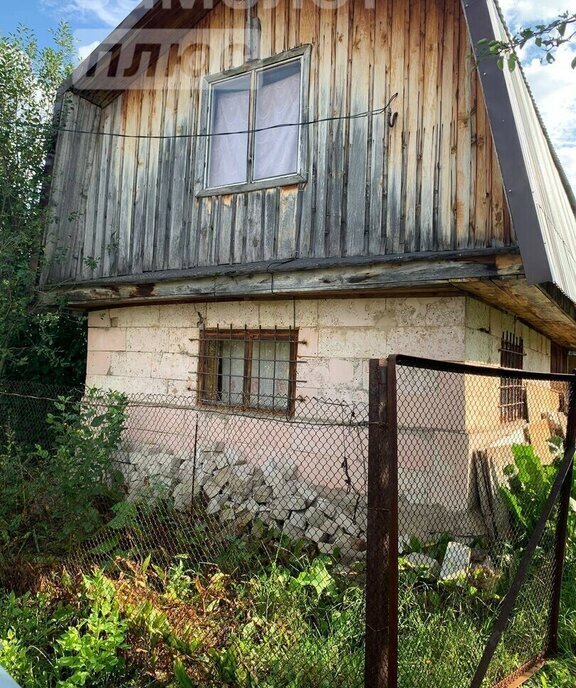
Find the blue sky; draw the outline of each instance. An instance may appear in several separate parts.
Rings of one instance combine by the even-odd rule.
[[[5,34],[14,31],[20,23],[35,31],[41,45],[50,42],[49,30],[57,25],[59,21],[65,20],[70,24],[77,39],[79,54],[84,56],[137,4],[137,0],[2,0],[0,7],[0,33]],[[547,127],[572,184],[576,190],[576,70],[570,69],[570,62],[576,55],[576,44],[562,48],[558,53],[556,64],[543,66],[537,56],[529,52],[522,56],[526,73]],[[512,28],[549,20],[566,10],[575,11],[575,0],[500,0],[508,21]]]

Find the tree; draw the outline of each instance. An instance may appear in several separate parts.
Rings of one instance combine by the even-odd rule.
[[[547,24],[538,24],[521,29],[510,35],[508,40],[504,41],[483,39],[479,43],[481,47],[488,55],[497,56],[499,65],[502,69],[506,64],[510,70],[514,69],[518,62],[517,52],[530,44],[534,45],[541,53],[544,61],[551,63],[555,61],[555,54],[560,46],[576,41],[576,12],[570,12],[566,11]],[[576,56],[571,63],[572,68],[576,70]]]
[[[48,312],[42,309],[37,298],[37,282],[41,253],[43,228],[49,220],[40,202],[45,175],[44,166],[52,134],[52,110],[57,89],[72,69],[73,39],[67,26],[62,24],[54,34],[54,45],[40,50],[32,33],[22,28],[15,35],[0,37],[0,375],[38,379],[49,373],[52,381],[57,382],[59,377],[69,376],[75,365],[69,346],[81,344],[82,326],[64,310]],[[63,343],[69,336],[74,336],[74,341]]]

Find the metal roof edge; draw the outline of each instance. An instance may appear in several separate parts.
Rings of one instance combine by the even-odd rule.
[[[533,284],[553,282],[552,270],[546,248],[526,163],[514,114],[510,95],[503,71],[498,67],[496,58],[479,55],[478,46],[482,39],[492,40],[495,36],[488,5],[489,0],[460,0],[466,21],[474,55],[478,58],[477,68],[495,148],[503,179],[505,193],[525,268],[527,281]]]
[[[531,87],[526,76],[522,63],[518,61],[516,68],[522,76],[533,105],[535,112],[547,142],[551,154],[574,213],[576,216],[576,195],[569,181],[563,166],[559,158],[541,114],[541,112],[537,104]],[[512,38],[511,34],[507,25],[503,11],[501,7],[500,0],[493,0],[496,9],[506,32],[510,39]]]

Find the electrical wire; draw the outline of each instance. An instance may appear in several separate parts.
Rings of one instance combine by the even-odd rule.
[[[99,136],[105,136],[113,138],[154,140],[177,139],[188,139],[211,138],[221,136],[228,136],[246,134],[252,134],[264,131],[290,127],[303,127],[321,123],[346,120],[353,120],[371,116],[376,116],[385,113],[390,107],[393,101],[399,96],[396,92],[383,107],[350,115],[345,115],[320,118],[303,122],[288,123],[272,125],[265,127],[224,132],[215,132],[163,135],[131,134],[112,132],[94,131],[62,127],[54,127],[52,131],[76,134]]]

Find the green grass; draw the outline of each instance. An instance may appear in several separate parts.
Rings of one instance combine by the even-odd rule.
[[[85,577],[50,573],[39,576],[37,593],[0,595],[0,662],[26,688],[71,688],[80,684],[94,688],[150,686],[172,688],[232,686],[240,688],[361,688],[363,681],[363,599],[361,578],[338,576],[327,558],[308,559],[304,555],[288,563],[276,563],[252,573],[238,569],[227,573],[215,568],[208,576],[187,567],[184,559],[165,570],[147,562],[140,568],[122,560],[104,571],[97,569]],[[439,585],[419,578],[416,572],[401,572],[400,685],[404,688],[456,688],[468,686],[493,620],[498,596],[480,593],[465,581]],[[546,625],[546,609],[522,602],[491,666],[489,685],[518,667],[544,640],[533,631]],[[576,672],[576,588],[574,563],[570,563],[564,590],[561,635],[561,654],[528,684],[532,688],[574,688]],[[522,599],[535,599],[528,587]]]

